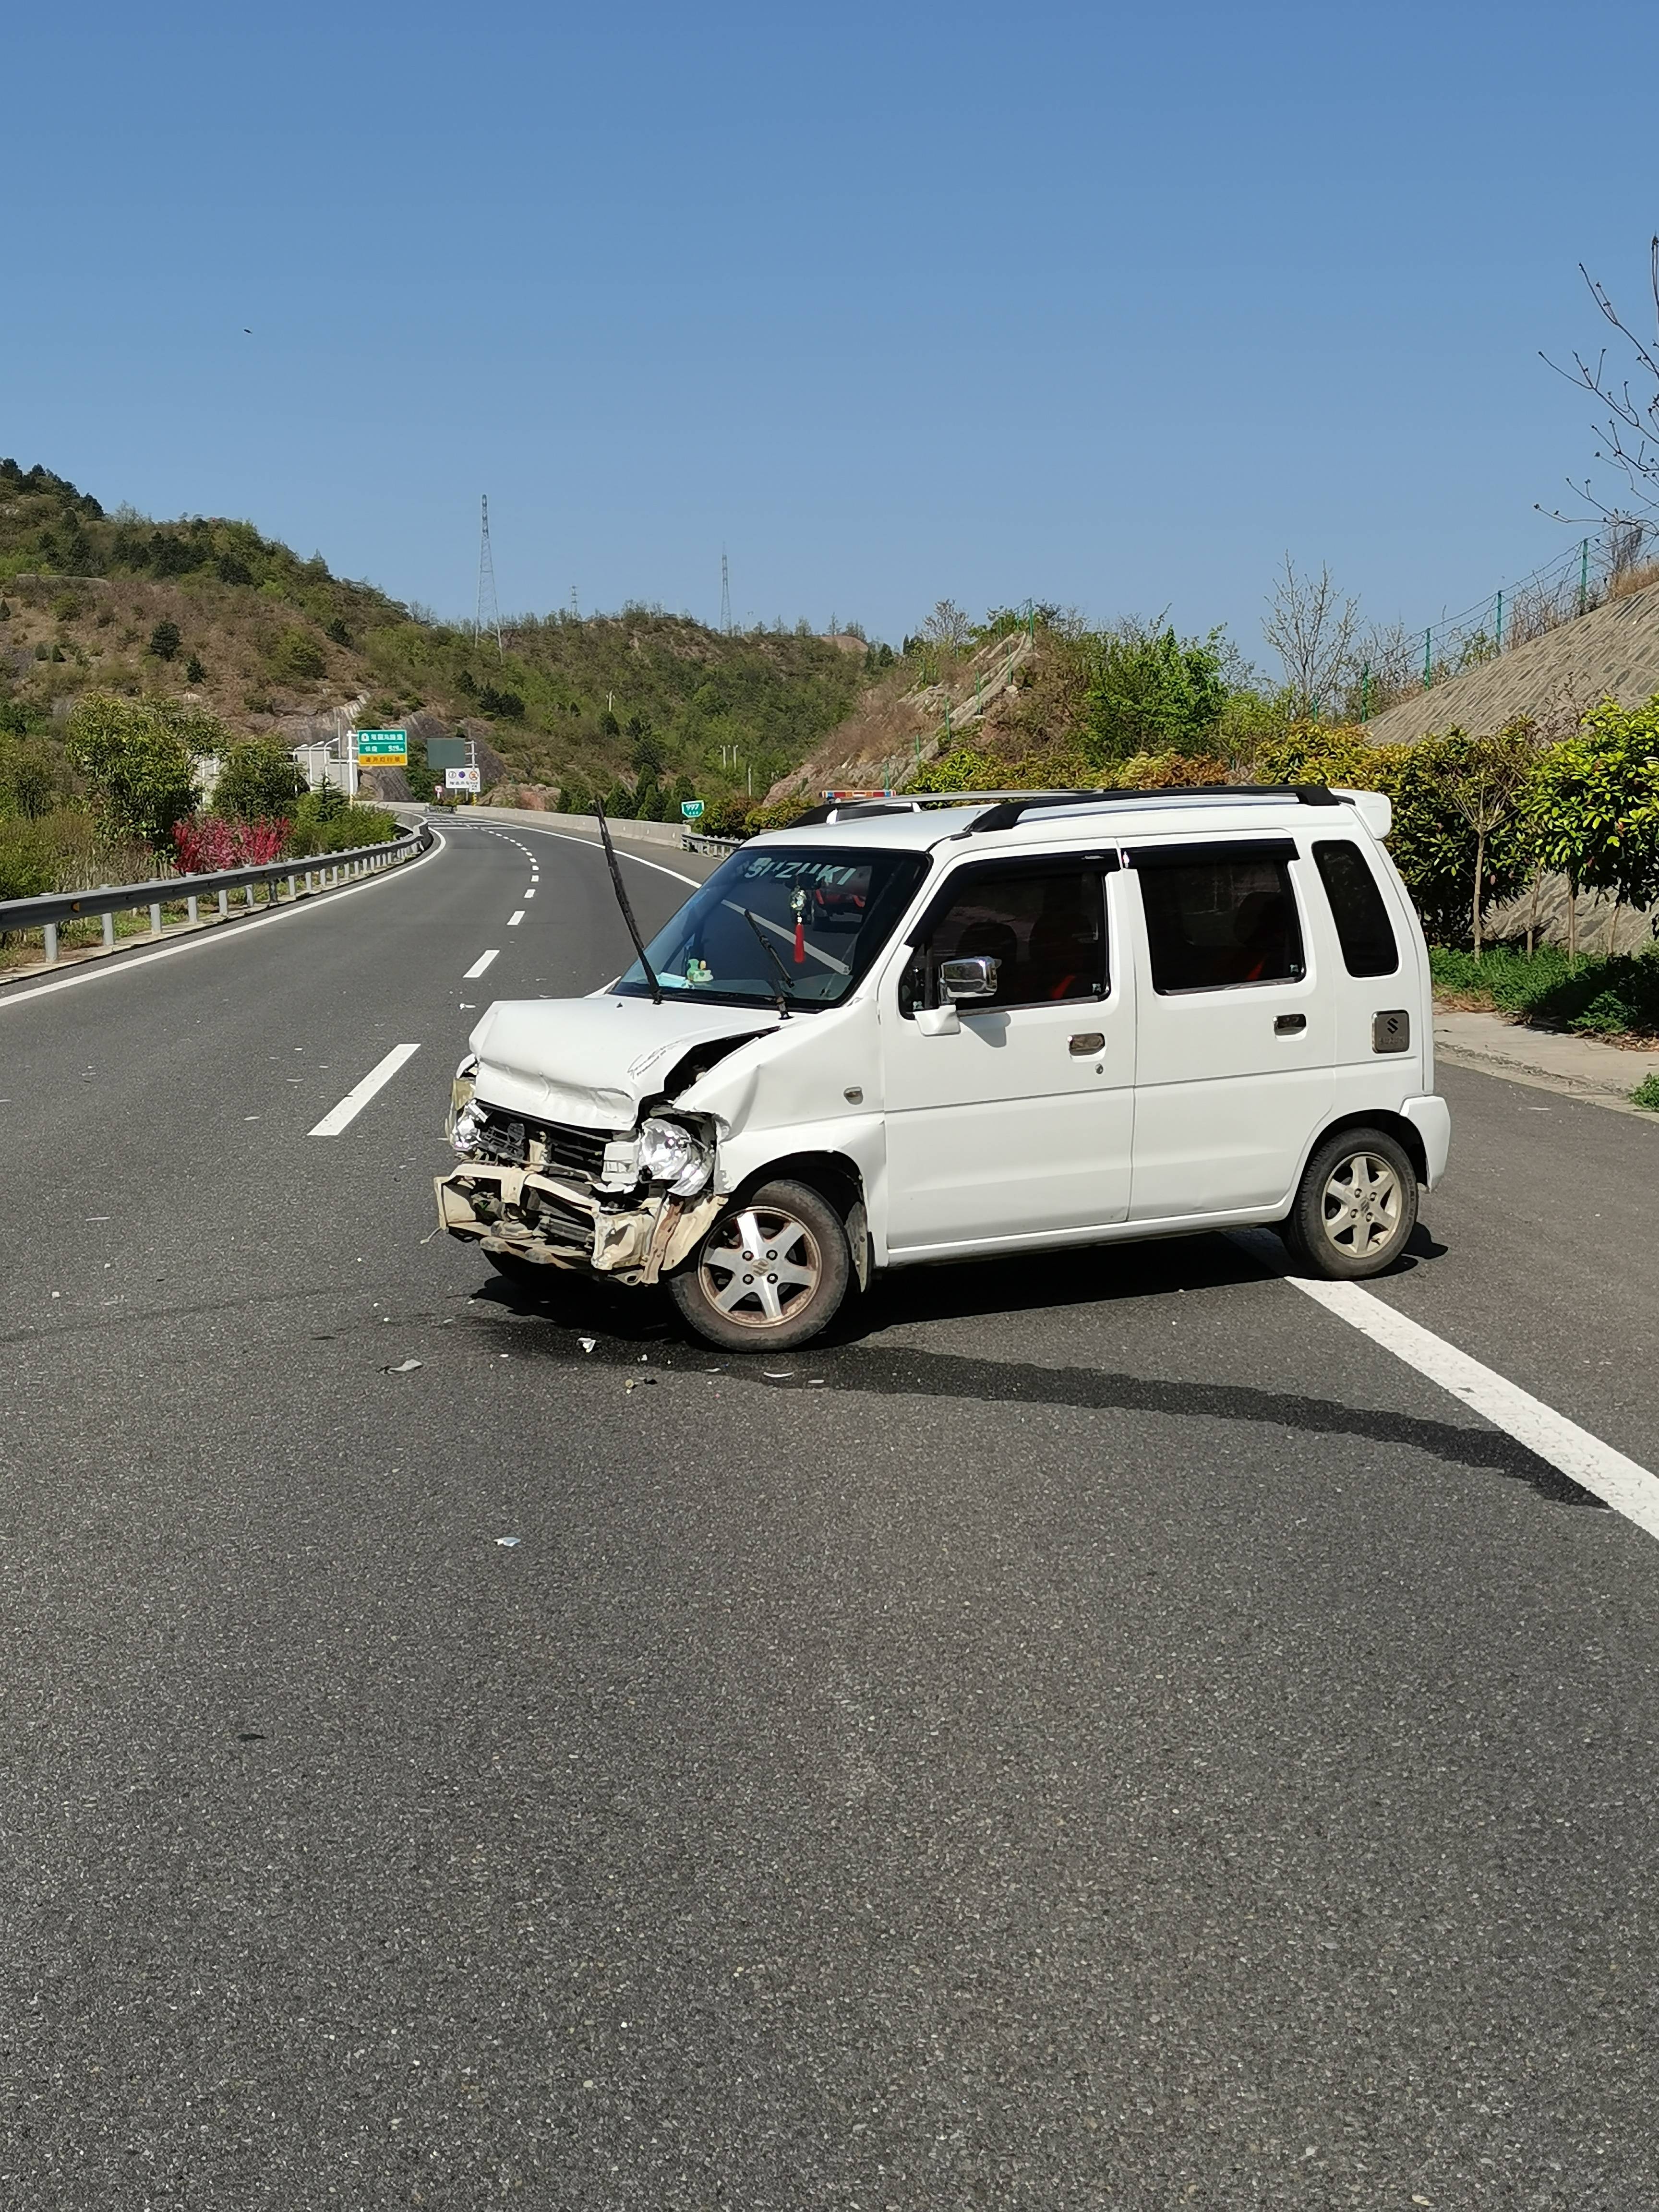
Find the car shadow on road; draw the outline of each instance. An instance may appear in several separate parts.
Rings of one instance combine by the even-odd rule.
[[[1158,1378],[1106,1369],[985,1358],[868,1340],[896,1326],[1152,1297],[1262,1282],[1261,1267],[1225,1237],[1205,1237],[1107,1250],[1097,1248],[1030,1261],[972,1263],[898,1272],[852,1305],[854,1318],[799,1352],[755,1356],[724,1354],[684,1338],[666,1301],[571,1279],[541,1293],[501,1279],[483,1289],[477,1304],[495,1309],[514,1350],[563,1364],[605,1365],[637,1376],[643,1364],[661,1372],[716,1370],[754,1387],[997,1403],[1023,1403],[1280,1426],[1295,1431],[1406,1446],[1440,1461],[1522,1480],[1548,1501],[1605,1510],[1598,1498],[1501,1431],[1481,1425],[1351,1405],[1302,1393],[1246,1385]],[[534,1316],[546,1326],[527,1347],[521,1321]]]

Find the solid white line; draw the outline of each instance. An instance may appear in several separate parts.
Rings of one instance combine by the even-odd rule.
[[[420,1048],[418,1043],[405,1043],[394,1048],[308,1133],[314,1137],[338,1136],[372,1098]]]
[[[369,876],[357,883],[273,909],[254,919],[239,920],[233,927],[215,925],[181,941],[149,952],[115,956],[108,961],[100,961],[69,975],[28,988],[0,991],[0,1009],[113,975],[123,975],[156,961],[220,944],[239,942],[252,931],[300,915],[325,911],[346,897],[403,879],[447,846],[441,831],[434,831],[434,844],[416,859]],[[304,872],[301,863],[295,872]]]
[[[510,927],[520,926],[524,918],[524,910],[521,908],[514,912],[509,918],[507,926]]]
[[[483,975],[498,955],[499,948],[486,951],[473,965],[465,972],[463,980],[475,980]]]
[[[1659,1537],[1659,1477],[1355,1283],[1318,1280],[1284,1273],[1282,1248],[1268,1231],[1233,1231],[1234,1239],[1305,1295],[1455,1397],[1652,1536]]]

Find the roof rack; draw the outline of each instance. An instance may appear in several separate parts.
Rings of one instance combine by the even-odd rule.
[[[898,794],[874,799],[829,800],[796,818],[790,827],[805,827],[890,814],[919,812],[926,809],[982,805],[988,810],[959,834],[966,836],[1010,829],[1029,811],[1045,808],[1084,807],[1115,804],[1158,804],[1163,799],[1274,798],[1314,805],[1335,805],[1341,803],[1326,785],[1206,784],[1149,789],[1136,787],[1100,787],[1092,789],[952,792]]]
[[[1265,798],[1293,799],[1302,805],[1333,806],[1341,803],[1329,788],[1323,785],[1209,784],[1168,787],[1157,790],[1126,787],[1012,796],[994,806],[969,826],[965,834],[979,834],[1012,828],[1029,810],[1051,806],[1081,807],[1105,804],[1156,804],[1164,799]]]

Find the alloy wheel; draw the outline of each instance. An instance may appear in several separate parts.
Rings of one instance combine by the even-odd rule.
[[[702,1287],[711,1307],[735,1324],[763,1332],[787,1322],[816,1293],[823,1276],[823,1255],[809,1225],[778,1207],[749,1206],[719,1225],[706,1243],[698,1265]]]
[[[1401,1180],[1391,1163],[1373,1152],[1360,1150],[1339,1160],[1326,1181],[1321,1203],[1323,1233],[1334,1249],[1348,1260],[1370,1257],[1398,1234],[1406,1199]]]

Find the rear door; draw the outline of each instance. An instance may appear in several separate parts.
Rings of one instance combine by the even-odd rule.
[[[1271,1206],[1289,1195],[1312,1136],[1330,1114],[1334,1094],[1332,1001],[1308,919],[1304,861],[1291,836],[1274,836],[1136,848],[1123,855],[1140,896],[1137,955],[1137,1096],[1131,1219],[1146,1220]]]
[[[1133,1103],[1133,978],[1118,972],[1107,922],[1103,881],[1115,856],[1093,855],[977,863],[952,872],[910,945],[884,979],[879,998],[887,1152],[885,1243],[893,1254],[1121,1222],[1128,1206]],[[975,956],[995,962],[997,989],[992,1000],[961,1005],[957,1034],[928,1036],[917,1028],[915,1012],[939,1005],[938,969],[943,960]]]

